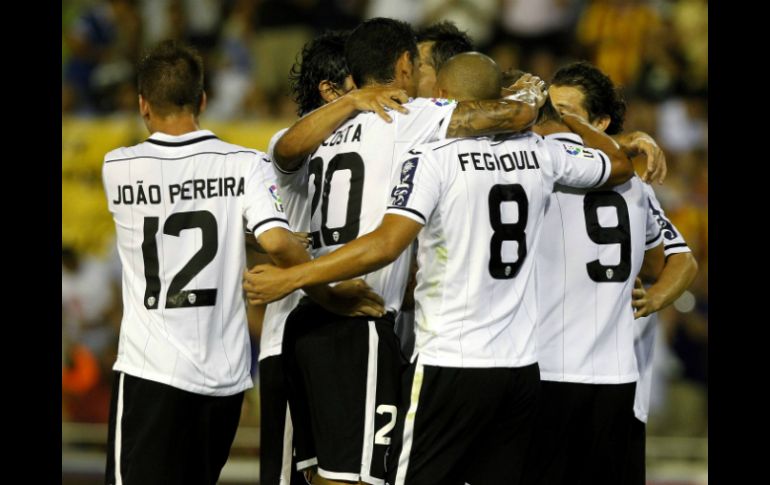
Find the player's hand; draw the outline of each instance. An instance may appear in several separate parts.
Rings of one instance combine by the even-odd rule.
[[[289,271],[269,264],[263,264],[254,266],[254,267],[244,272],[243,277],[243,287],[246,292],[248,302],[253,305],[260,305],[269,303],[280,299],[295,290],[289,279]]]
[[[545,81],[529,73],[525,73],[513,84],[507,88],[503,88],[503,92],[511,92],[506,98],[525,102],[533,102],[539,110],[547,100],[547,93]]]
[[[629,135],[630,140],[621,146],[627,154],[632,157],[637,154],[644,153],[647,160],[647,167],[645,172],[642,177],[642,180],[648,183],[655,182],[662,184],[667,174],[667,167],[665,155],[660,147],[651,136],[643,132],[635,132]]]
[[[385,314],[384,301],[381,296],[374,292],[368,284],[362,279],[355,279],[342,282],[331,288],[331,297],[327,309],[335,313],[347,316],[365,316],[380,317]]]
[[[635,285],[632,291],[632,306],[634,310],[634,318],[636,319],[647,316],[658,311],[660,307],[654,292],[651,292],[644,288],[641,279],[637,277],[635,281]]]
[[[312,238],[308,232],[293,232],[292,234],[295,239],[302,244],[305,249],[310,249],[312,246]]]
[[[385,107],[405,114],[409,111],[400,104],[408,102],[409,97],[406,92],[402,89],[387,87],[366,87],[359,89],[355,89],[344,95],[350,98],[355,108],[360,111],[372,111],[376,113],[384,120],[389,123],[393,121],[386,112]]]

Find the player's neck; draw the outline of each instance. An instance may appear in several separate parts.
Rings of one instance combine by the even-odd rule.
[[[151,134],[157,132],[161,132],[173,136],[177,136],[200,130],[197,119],[198,118],[188,113],[182,114],[174,114],[164,117],[154,117],[147,122],[147,127]]]

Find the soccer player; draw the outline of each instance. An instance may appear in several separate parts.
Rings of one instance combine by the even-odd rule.
[[[432,97],[437,73],[446,61],[458,54],[473,51],[474,47],[471,38],[464,32],[459,30],[452,21],[442,21],[423,28],[417,31],[417,37],[419,57],[419,71],[417,91],[417,96],[427,98]],[[503,85],[507,86],[513,83]]]
[[[532,123],[536,113],[535,97],[540,94],[542,81],[529,77],[521,82],[529,99],[455,103],[448,100],[419,99],[407,104],[408,116],[400,106],[386,114],[378,106],[375,111],[388,117],[388,124],[372,113],[362,113],[350,118],[356,111],[346,100],[349,94],[303,117],[280,138],[274,149],[275,165],[286,171],[296,170],[309,154],[311,224],[316,258],[376,228],[387,206],[393,172],[398,170],[399,157],[417,143],[443,138],[447,132],[455,136],[470,133],[520,130]],[[284,338],[284,360],[298,366],[291,372],[311,401],[305,406],[311,414],[317,460],[305,461],[307,467],[317,465],[318,474],[327,480],[381,483],[384,478],[384,454],[395,417],[400,374],[404,362],[393,329],[393,314],[400,309],[409,267],[407,254],[392,265],[364,278],[383,297],[390,316],[379,320],[338,319],[321,311],[314,305],[300,305],[287,320]],[[404,88],[408,94],[415,95],[417,49],[412,30],[408,24],[390,19],[371,19],[355,29],[346,44],[347,63],[356,85],[365,89]],[[294,398],[290,403],[293,416],[299,400]]]
[[[377,229],[311,262],[283,271],[267,265],[253,268],[245,285],[251,301],[269,301],[306,284],[343,279],[387,267],[419,235],[420,270],[415,294],[417,306],[416,349],[405,380],[398,416],[375,434],[394,444],[390,457],[389,484],[519,483],[539,385],[539,374],[535,357],[534,330],[537,314],[533,254],[537,247],[545,204],[556,182],[579,187],[592,187],[625,182],[634,172],[629,158],[609,139],[572,116],[564,120],[591,139],[599,139],[609,154],[587,149],[577,153],[532,133],[510,135],[497,140],[482,137],[421,144],[408,152],[391,185],[391,203]],[[475,52],[454,56],[439,73],[437,90],[460,100],[492,98],[500,89],[500,71],[491,59]],[[396,425],[392,438],[386,434]]]
[[[538,353],[542,383],[542,393],[524,480],[533,484],[560,484],[573,483],[614,484],[621,483],[627,448],[628,430],[638,374],[633,349],[633,311],[630,303],[635,278],[641,267],[645,252],[661,243],[661,229],[649,209],[648,193],[639,177],[607,190],[576,190],[564,187],[557,188],[548,203],[543,224],[543,241],[537,255],[537,272],[539,317],[537,328]],[[550,101],[557,110],[576,114],[600,131],[615,135],[621,131],[625,107],[608,77],[588,63],[580,62],[563,67],[556,74],[549,89]],[[571,152],[582,153],[584,140],[572,133],[552,133],[545,137],[560,143]]]
[[[259,361],[260,371],[260,483],[265,485],[304,484],[304,478],[296,470],[296,463],[306,459],[293,453],[292,438],[293,433],[292,418],[288,410],[288,398],[281,355],[284,327],[287,316],[296,306],[303,293],[297,291],[278,301],[267,305],[262,326]],[[345,64],[344,47],[348,33],[332,31],[325,33],[306,43],[297,62],[293,65],[290,75],[292,95],[298,106],[298,114],[301,116],[352,90],[355,86]],[[302,232],[309,232],[310,215],[307,196],[307,164],[303,164],[297,171],[286,172],[274,165],[277,182],[280,189],[286,212],[286,216],[292,228]],[[273,136],[268,147],[268,155],[272,164],[272,154],[275,143],[287,129],[282,129]],[[299,415],[299,422],[303,423],[306,418]],[[309,427],[309,423],[300,426]]]
[[[309,255],[291,234],[270,168],[262,153],[219,140],[211,131],[199,129],[198,117],[207,104],[203,86],[203,66],[199,54],[183,45],[167,40],[141,59],[138,68],[139,109],[151,137],[138,145],[116,149],[104,156],[103,179],[108,205],[116,224],[118,250],[123,268],[123,313],[111,408],[106,477],[107,484],[215,484],[226,461],[239,420],[244,390],[252,386],[244,299],[239,279],[245,265],[244,222],[275,263],[282,267],[309,260]],[[342,294],[337,290],[319,286],[309,291],[329,309],[350,314],[381,314],[382,308],[368,291]],[[367,293],[366,299],[347,297]]]
[[[629,446],[624,483],[628,485],[644,485],[646,481],[645,460],[646,425],[648,413],[652,380],[652,365],[654,344],[657,332],[657,311],[667,306],[677,299],[693,281],[697,272],[698,265],[690,249],[678,230],[665,215],[650,186],[645,185],[651,210],[662,230],[663,238],[662,250],[646,255],[641,277],[652,284],[646,289],[641,285],[642,281],[637,278],[636,287],[633,291],[634,323],[634,348],[639,376],[636,386],[633,411],[629,433]]]

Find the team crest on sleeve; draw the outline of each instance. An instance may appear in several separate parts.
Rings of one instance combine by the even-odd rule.
[[[392,201],[391,205],[400,207],[404,207],[407,205],[413,186],[413,181],[419,159],[415,157],[409,159],[403,163],[400,178],[400,182],[392,189]]]
[[[437,98],[431,98],[430,101],[434,104],[438,106],[445,106],[456,103],[457,102],[453,99]]]
[[[580,146],[567,144],[562,144],[566,152],[567,153],[572,156],[578,156],[584,158],[590,159],[594,158],[594,154],[590,151],[584,150],[584,148]]]
[[[284,212],[284,210],[281,197],[278,190],[278,186],[276,184],[272,184],[268,186],[268,190],[273,201],[275,207],[278,212]]]

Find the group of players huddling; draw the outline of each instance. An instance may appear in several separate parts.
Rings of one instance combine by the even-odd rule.
[[[250,385],[244,289],[251,308],[267,304],[261,323],[260,368],[261,429],[259,482],[263,485],[309,483],[422,484],[644,484],[644,439],[654,313],[677,298],[693,280],[697,265],[681,235],[667,219],[648,182],[663,182],[666,161],[656,142],[643,132],[622,133],[625,105],[609,78],[586,61],[562,66],[548,85],[532,73],[502,72],[493,60],[475,51],[468,37],[447,21],[415,32],[407,23],[375,17],[349,32],[328,32],[307,43],[289,77],[301,119],[273,136],[266,153],[225,143],[196,124],[205,102],[199,58],[188,47],[164,42],[139,63],[140,109],[152,137],[138,145],[109,152],[104,165],[105,190],[118,228],[118,246],[124,268],[124,312],[111,419],[106,483],[216,483],[237,427],[243,393]],[[155,203],[126,203],[125,187],[157,192]],[[641,178],[634,173],[634,158],[646,169]]]

